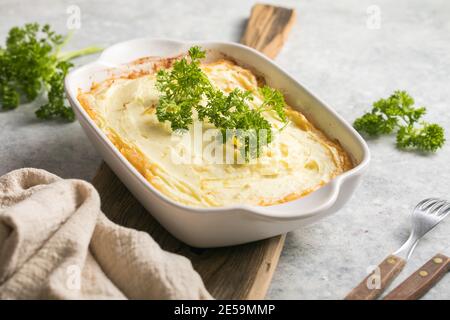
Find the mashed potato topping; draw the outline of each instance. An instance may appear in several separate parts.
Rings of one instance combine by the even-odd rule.
[[[187,133],[177,135],[172,132],[168,123],[159,123],[156,114],[156,107],[160,94],[155,86],[156,78],[155,71],[137,75],[110,79],[93,86],[89,92],[79,94],[78,99],[86,111],[119,150],[152,185],[172,200],[183,204],[201,207],[223,206],[235,204],[272,205],[296,199],[313,191],[330,181],[334,177],[351,168],[351,162],[346,152],[336,143],[331,141],[308,121],[302,114],[287,107],[286,113],[289,120],[287,124],[281,122],[273,112],[264,112],[264,117],[270,122],[274,130],[273,141],[263,149],[261,157],[253,161],[241,163],[220,163],[204,159],[210,145],[217,147],[217,139],[204,133],[213,128],[212,124],[194,122]],[[219,60],[212,63],[202,63],[202,69],[214,86],[226,92],[238,88],[255,92],[253,100],[249,102],[254,108],[261,104],[261,98],[257,94],[258,81],[252,72],[239,66],[228,60]],[[228,142],[220,147],[225,149],[223,158],[234,148],[225,148],[233,142]],[[201,143],[197,143],[199,135]]]

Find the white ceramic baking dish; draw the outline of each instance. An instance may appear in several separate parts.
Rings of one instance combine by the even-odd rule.
[[[81,125],[89,138],[111,168],[148,211],[174,236],[190,245],[197,247],[214,247],[240,244],[270,237],[288,232],[320,219],[340,209],[348,200],[359,183],[363,173],[368,165],[370,156],[368,147],[359,134],[331,108],[315,96],[304,86],[266,57],[253,49],[236,43],[223,42],[179,41],[143,38],[120,43],[112,46],[105,50],[98,60],[73,71],[66,77],[65,85],[69,100]],[[283,92],[289,105],[301,112],[331,138],[339,141],[352,157],[356,167],[336,178],[326,185],[305,197],[289,202],[267,207],[240,205],[212,208],[195,208],[176,203],[158,191],[128,162],[90,118],[77,100],[78,89],[88,90],[93,81],[98,82],[110,76],[110,68],[120,68],[136,59],[149,56],[170,57],[185,53],[194,43],[212,52],[220,52],[233,59],[239,64],[250,68],[265,77],[267,83]]]

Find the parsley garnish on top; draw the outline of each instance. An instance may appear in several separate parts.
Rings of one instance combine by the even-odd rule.
[[[437,124],[431,124],[420,120],[426,112],[426,108],[422,107],[414,107],[414,100],[406,91],[395,91],[389,98],[376,101],[373,105],[372,110],[354,121],[354,127],[359,131],[367,134],[370,136],[377,136],[385,134],[397,133],[396,144],[399,149],[416,149],[425,152],[433,152],[442,147],[445,142],[444,129]],[[415,125],[419,122],[419,126]]]
[[[204,120],[206,119],[221,131],[224,143],[227,139],[236,138],[238,146],[242,154],[246,159],[259,157],[261,153],[261,148],[272,141],[271,125],[262,115],[260,110],[250,108],[246,102],[253,99],[251,91],[243,91],[236,88],[227,95],[218,89],[207,92],[207,105],[198,109],[199,120]]]
[[[200,68],[200,59],[205,57],[205,52],[201,51],[199,47],[192,47],[189,51],[190,62],[185,58],[174,63],[173,70],[169,71],[162,69],[157,74],[157,88],[163,93],[160,98],[157,108],[157,117],[160,122],[169,121],[173,130],[188,129],[188,125],[192,123],[192,108],[199,108],[204,94],[212,89],[209,81],[207,77]]]
[[[236,89],[227,94],[212,85],[207,76],[200,68],[200,60],[207,55],[200,47],[194,46],[189,49],[188,57],[184,57],[173,64],[173,68],[169,70],[161,69],[157,74],[157,81],[156,85],[161,94],[156,110],[157,118],[161,123],[169,120],[172,130],[187,130],[189,125],[193,123],[193,107],[197,112],[199,120],[211,122],[217,129],[221,131],[224,143],[228,137],[235,138],[240,149],[246,159],[260,156],[261,148],[272,141],[272,128],[269,122],[263,117],[262,113],[273,110],[283,122],[288,122],[284,111],[285,103],[283,95],[277,90],[266,86],[258,90],[263,99],[263,103],[257,108],[251,108],[247,102],[253,100],[253,92]],[[256,144],[249,143],[256,140]]]
[[[65,104],[63,80],[69,70],[73,65],[69,60],[79,56],[97,52],[101,49],[92,47],[70,52],[60,53],[61,48],[68,42],[70,35],[64,37],[53,32],[48,24],[41,26],[36,23],[30,23],[20,27],[13,27],[8,34],[5,47],[0,47],[0,103],[3,109],[15,109],[23,100],[32,101],[43,91],[48,91],[48,102],[40,107],[36,112],[37,118],[48,119],[59,117],[71,121],[75,120],[73,110]]]

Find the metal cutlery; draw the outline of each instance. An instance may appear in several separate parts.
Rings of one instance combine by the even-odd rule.
[[[433,198],[429,198],[418,203],[414,209],[412,215],[412,226],[410,235],[408,239],[399,249],[382,261],[374,271],[370,274],[344,298],[347,300],[370,300],[378,298],[385,289],[400,272],[412,254],[419,241],[426,233],[432,229],[450,213],[450,202],[441,199]]]

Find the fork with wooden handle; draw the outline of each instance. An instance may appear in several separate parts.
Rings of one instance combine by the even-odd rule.
[[[414,300],[419,299],[433,287],[450,269],[450,254],[445,255],[445,254],[440,253],[437,254],[429,260],[422,266],[388,294],[383,298],[386,300]],[[449,249],[446,251],[450,251],[450,247]]]
[[[418,203],[414,209],[412,215],[412,226],[410,235],[408,239],[397,251],[390,255],[379,264],[377,268],[370,274],[344,298],[347,300],[370,300],[377,299],[392,281],[400,272],[412,254],[413,251],[419,241],[426,233],[432,229],[450,213],[450,203],[444,200],[433,198],[429,198]]]

